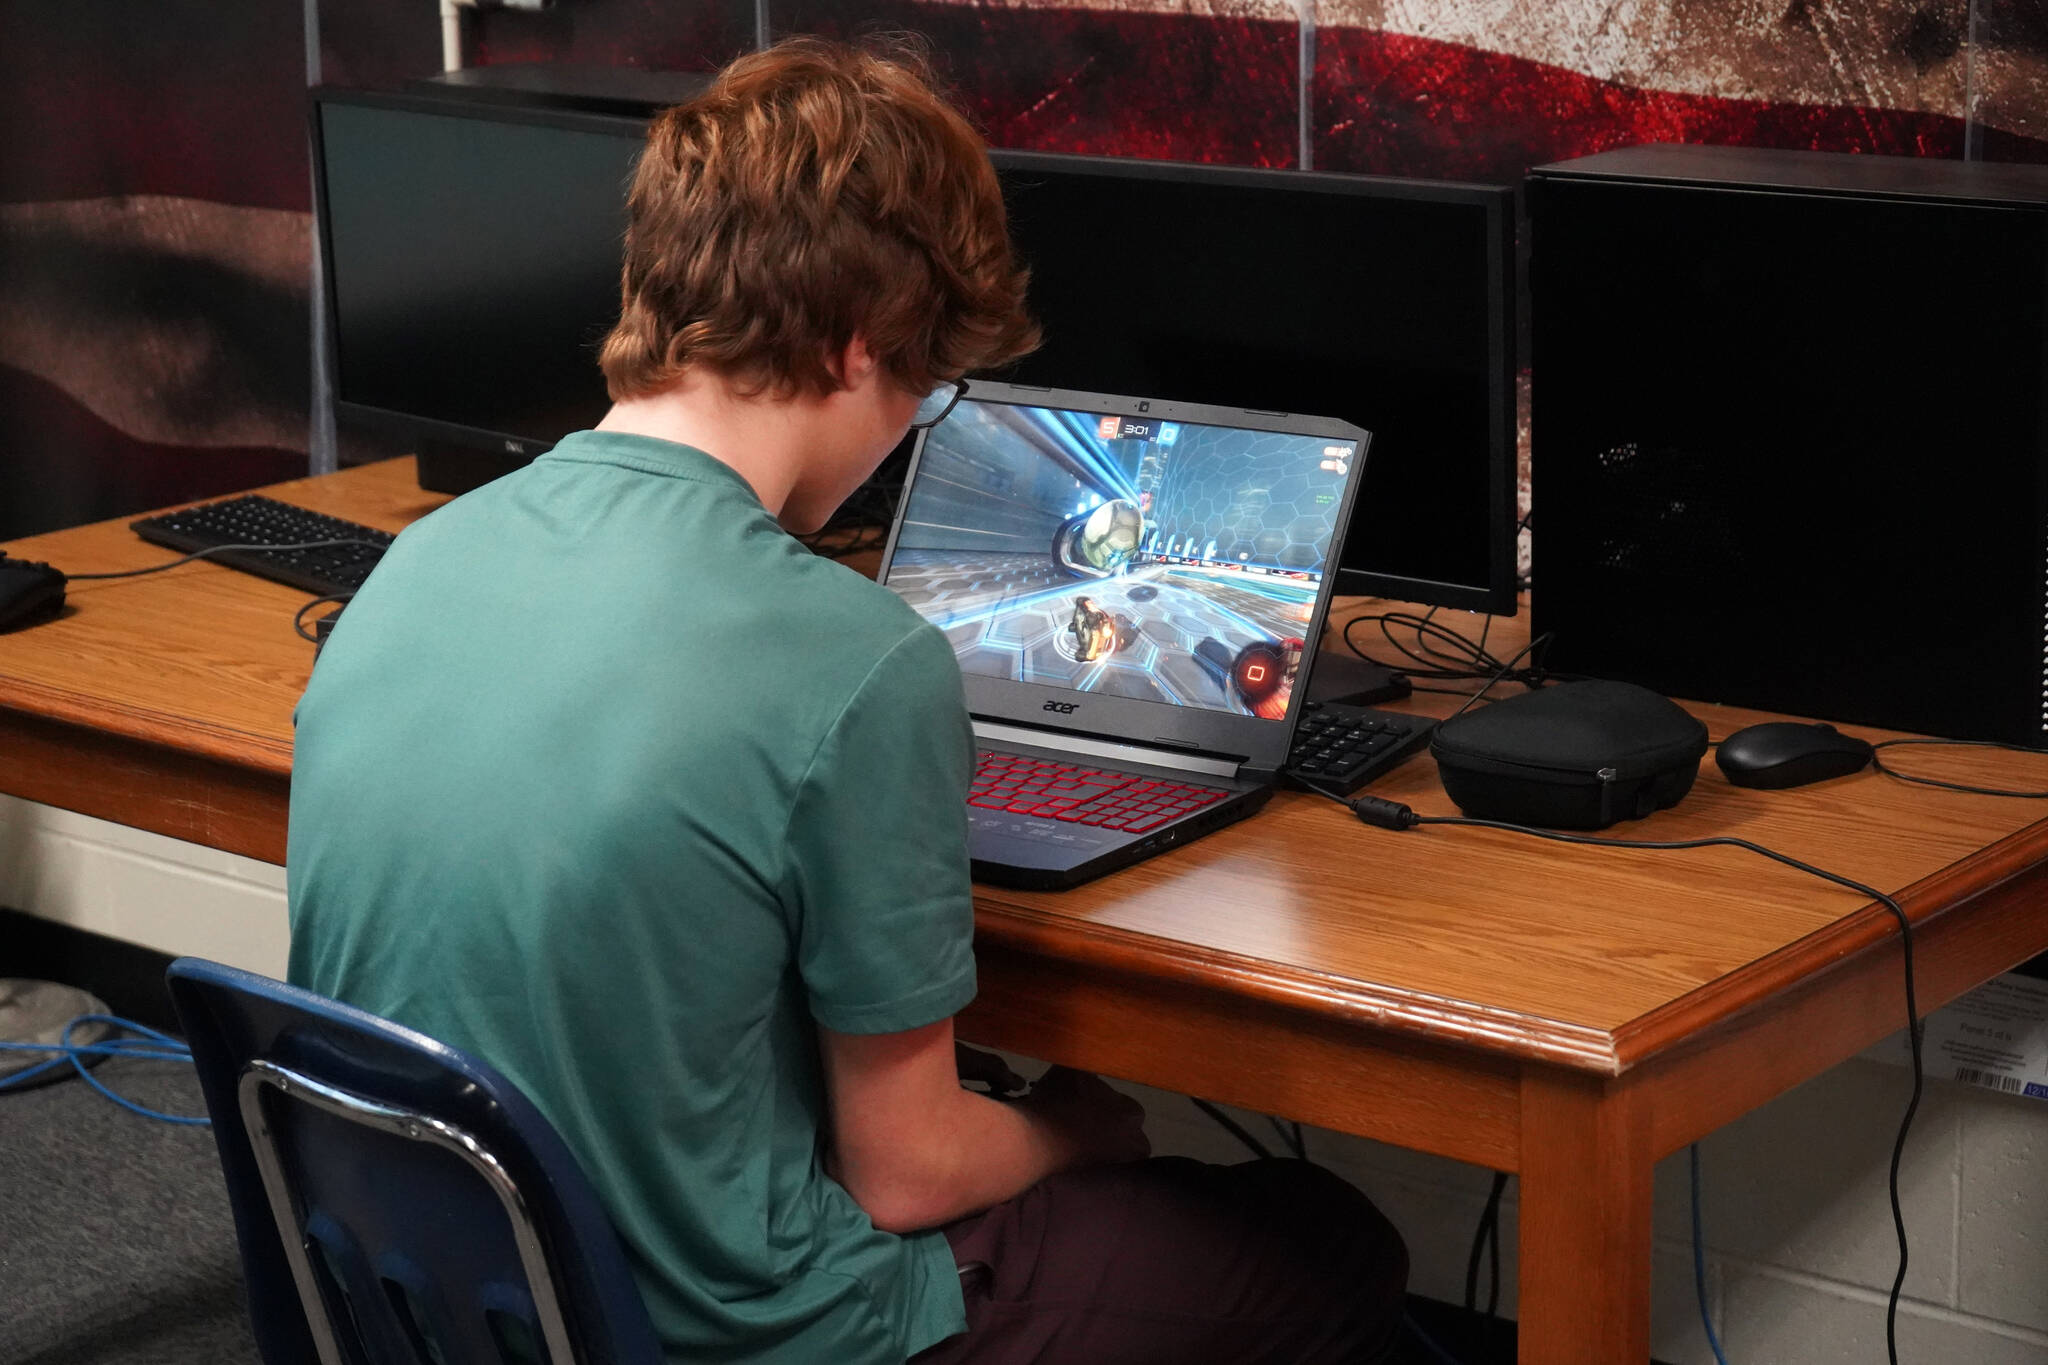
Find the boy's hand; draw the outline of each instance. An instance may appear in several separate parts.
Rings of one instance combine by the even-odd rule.
[[[1140,1160],[1150,1154],[1150,1143],[1143,1130],[1144,1109],[1137,1101],[1119,1092],[1093,1074],[1055,1065],[1034,1084],[1023,1102],[1069,1149],[1074,1167]]]
[[[990,1094],[999,1098],[1016,1096],[1028,1088],[1028,1083],[998,1055],[955,1042],[956,1068],[962,1084],[978,1083],[987,1086]]]

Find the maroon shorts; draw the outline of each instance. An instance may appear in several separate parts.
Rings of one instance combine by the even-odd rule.
[[[1369,1365],[1389,1354],[1400,1322],[1407,1271],[1407,1252],[1397,1232],[1361,1193],[1331,1172],[1307,1162],[1274,1158],[1226,1167],[1168,1157],[1067,1173],[1044,1181],[1015,1199],[944,1229],[960,1268],[969,1330],[913,1357],[914,1365],[1237,1365]]]

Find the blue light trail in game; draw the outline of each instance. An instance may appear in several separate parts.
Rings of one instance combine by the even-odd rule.
[[[1295,604],[1313,601],[1319,578],[1307,580],[1282,580],[1277,582],[1265,576],[1246,574],[1242,577],[1230,579],[1228,586],[1274,600]],[[1212,575],[1190,574],[1200,581],[1207,582],[1219,581]],[[1192,573],[1187,570],[1168,570],[1169,577]]]
[[[1050,442],[1052,446],[1084,472],[1087,481],[1093,483],[1107,495],[1137,503],[1139,495],[1135,482],[1112,454],[1091,419],[1071,411],[1021,407],[1010,410]]]

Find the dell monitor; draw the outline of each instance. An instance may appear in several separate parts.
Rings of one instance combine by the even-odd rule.
[[[1032,272],[1028,299],[1045,332],[1043,346],[999,377],[1017,384],[1139,394],[1183,401],[1339,418],[1374,433],[1355,516],[1340,556],[1338,590],[1501,614],[1516,611],[1513,189],[1505,187],[1000,151],[994,154],[1019,255]]]
[[[617,318],[626,195],[646,129],[643,119],[488,103],[464,98],[318,90],[313,101],[314,161],[336,416],[406,444],[419,454],[422,486],[457,493],[526,462],[572,431],[593,426],[610,406],[596,349]]]

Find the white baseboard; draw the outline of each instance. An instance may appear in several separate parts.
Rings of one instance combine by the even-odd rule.
[[[284,871],[281,867],[11,797],[0,797],[0,905],[174,955],[195,954],[280,978],[284,975],[288,942]]]

